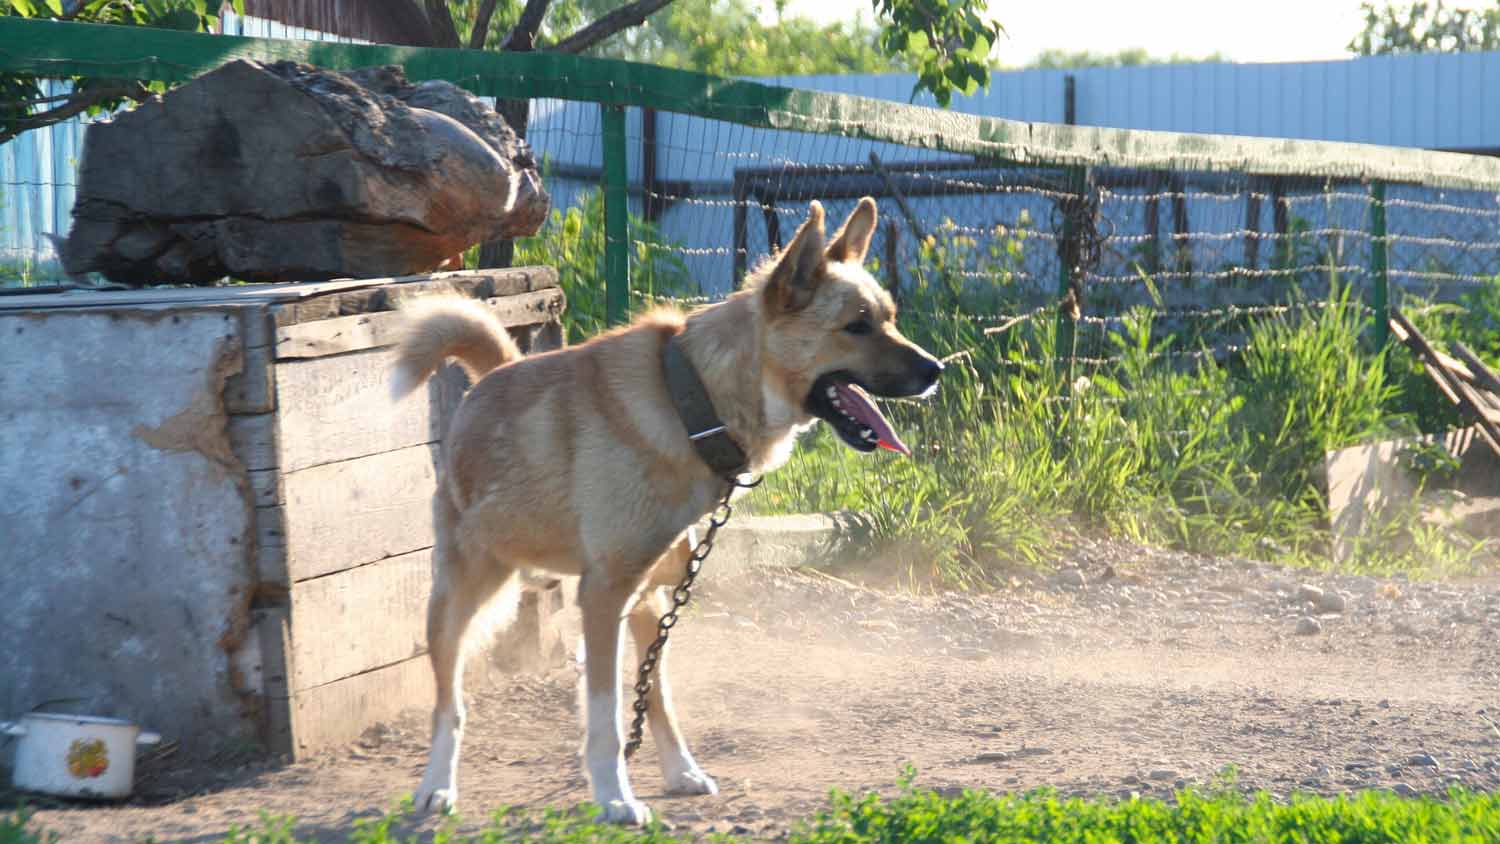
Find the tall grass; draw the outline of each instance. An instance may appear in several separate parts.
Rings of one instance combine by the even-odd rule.
[[[1269,557],[1302,565],[1329,565],[1330,539],[1320,468],[1329,449],[1454,425],[1458,421],[1402,348],[1377,353],[1362,344],[1370,333],[1370,313],[1332,271],[1297,281],[1286,311],[1263,318],[1181,324],[1161,317],[1159,307],[1137,306],[1090,340],[1089,356],[1060,345],[1054,309],[1036,307],[1039,291],[1026,288],[1022,264],[1031,234],[1024,215],[1013,228],[998,227],[982,245],[949,223],[922,243],[902,295],[900,327],[912,339],[950,362],[937,397],[923,404],[888,402],[889,415],[916,452],[911,458],[854,454],[822,425],[807,436],[790,464],[769,477],[749,505],[763,513],[845,512],[883,563],[908,580],[976,588],[1001,582],[1018,566],[1047,566],[1084,534],[1107,534],[1199,552]],[[557,266],[568,301],[569,338],[579,340],[604,327],[602,202],[595,192],[567,211],[555,211],[539,236],[518,242],[517,260]],[[1355,568],[1464,568],[1476,543],[1424,527],[1414,506],[1384,520],[1381,532],[1356,544]],[[1420,307],[1418,323],[1440,340],[1464,339],[1481,354],[1500,355],[1500,285],[1498,280],[1461,308]],[[633,219],[632,279],[637,303],[700,292],[655,228]],[[1029,315],[1000,334],[984,333],[995,314]],[[1233,346],[1231,354],[1213,354],[1210,345]],[[1325,286],[1316,301],[1301,292]]]
[[[925,246],[901,314],[902,331],[935,353],[953,356],[937,398],[921,406],[895,405],[891,416],[914,446],[913,458],[856,455],[822,432],[810,436],[790,465],[769,478],[756,506],[767,512],[850,510],[901,575],[913,580],[977,587],[1003,581],[1013,566],[1050,562],[1078,537],[1097,532],[1204,553],[1253,555],[1302,565],[1329,566],[1330,540],[1321,472],[1327,450],[1418,431],[1402,349],[1376,353],[1361,344],[1370,329],[1368,310],[1334,280],[1323,298],[1219,331],[1241,338],[1232,354],[1215,356],[1205,345],[1214,335],[1195,325],[1192,338],[1179,337],[1147,306],[1129,310],[1103,339],[1104,355],[1067,364],[1073,350],[1060,348],[1053,312],[1041,312],[997,336],[986,336],[970,315],[1024,310],[1024,291],[1014,290],[1004,248],[978,260],[988,285],[955,281],[952,265],[974,266],[961,237]],[[1367,569],[1464,567],[1477,545],[1423,525],[1414,507],[1387,515],[1383,533],[1357,545],[1348,566]]]

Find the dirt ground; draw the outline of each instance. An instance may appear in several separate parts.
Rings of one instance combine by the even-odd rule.
[[[890,792],[904,764],[916,766],[920,786],[1005,791],[1051,786],[1065,794],[1168,797],[1178,786],[1210,784],[1227,765],[1238,768],[1238,788],[1335,794],[1372,787],[1433,795],[1458,784],[1476,790],[1500,790],[1500,580],[1437,584],[1295,572],[1246,561],[1208,559],[1102,544],[1080,549],[1075,567],[992,596],[920,596],[862,588],[821,574],[766,570],[715,582],[710,564],[704,599],[674,633],[671,661],[679,710],[699,761],[722,788],[717,797],[664,798],[649,738],[632,770],[637,793],[678,829],[736,831],[771,841],[824,803],[828,787]],[[295,815],[308,839],[342,842],[353,819],[375,815],[415,787],[425,760],[427,715],[417,713],[373,729],[355,746],[291,765],[268,760],[185,770],[167,761],[145,763],[133,802],[106,808],[52,803],[37,818],[68,842],[218,842],[231,825],[252,823],[261,810]],[[478,820],[500,804],[567,805],[589,798],[577,753],[580,741],[573,665],[544,676],[510,677],[471,690],[471,722],[460,772],[461,814]]]

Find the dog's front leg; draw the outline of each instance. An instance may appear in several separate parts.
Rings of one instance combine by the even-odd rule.
[[[661,768],[667,792],[677,794],[718,794],[717,783],[698,766],[679,728],[667,675],[667,652],[671,647],[666,645],[658,656],[656,671],[647,700],[650,729],[659,754]],[[644,661],[647,651],[659,634],[659,620],[672,605],[672,600],[663,588],[676,586],[682,581],[697,540],[695,532],[690,529],[685,537],[679,538],[653,568],[649,586],[630,613],[629,622],[632,637],[636,644],[639,661]]]
[[[640,825],[647,823],[652,815],[645,804],[635,799],[629,780],[623,755],[623,737],[620,713],[620,671],[622,636],[625,610],[638,584],[606,570],[588,570],[579,581],[579,601],[584,636],[586,685],[584,756],[595,801],[602,808],[606,821]]]

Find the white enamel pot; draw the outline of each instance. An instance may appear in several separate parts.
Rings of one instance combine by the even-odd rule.
[[[143,731],[129,721],[110,718],[29,712],[16,722],[0,722],[0,731],[18,738],[13,783],[16,789],[74,798],[115,799],[127,797],[132,792],[136,744],[157,744],[161,739],[159,734]]]

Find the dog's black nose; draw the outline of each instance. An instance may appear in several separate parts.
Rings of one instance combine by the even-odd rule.
[[[945,367],[941,361],[934,358],[930,358],[925,361],[922,376],[927,385],[935,384]]]

